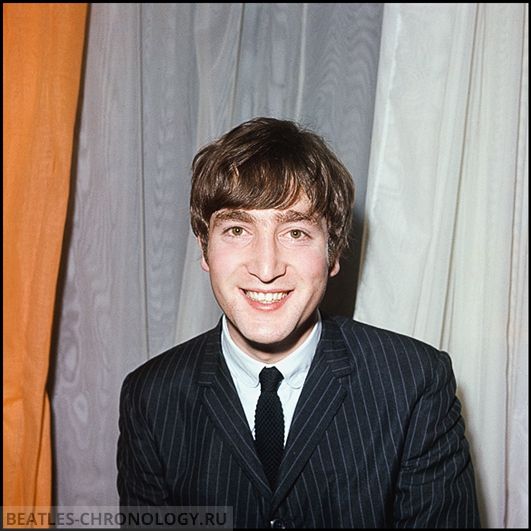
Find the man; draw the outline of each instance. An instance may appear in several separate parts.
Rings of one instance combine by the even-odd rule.
[[[321,315],[318,309],[330,277],[338,273],[340,251],[346,244],[352,217],[354,187],[349,173],[320,137],[288,121],[260,117],[240,125],[197,153],[192,166],[191,223],[202,250],[201,267],[209,273],[213,292],[224,314],[217,327],[145,363],[126,378],[121,395],[120,438],[118,448],[118,488],[122,506],[233,506],[235,528],[479,527],[473,471],[449,355],[413,339],[348,319]],[[265,375],[272,375],[271,389],[266,388]],[[265,409],[271,424],[263,427]]]

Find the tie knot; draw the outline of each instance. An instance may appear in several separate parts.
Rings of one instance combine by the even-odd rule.
[[[260,372],[259,377],[262,392],[272,392],[276,393],[280,382],[284,378],[281,372],[275,367],[265,368]]]

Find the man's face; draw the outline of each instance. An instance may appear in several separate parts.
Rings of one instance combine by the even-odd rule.
[[[339,270],[339,262],[328,264],[328,233],[325,219],[309,216],[309,201],[305,197],[286,210],[269,209],[265,210],[222,210],[215,212],[211,219],[207,255],[202,257],[201,264],[203,269],[209,273],[214,294],[226,316],[231,337],[242,350],[254,358],[267,363],[278,361],[293,351],[306,339],[317,319],[317,309],[326,289],[328,277],[335,275]]]

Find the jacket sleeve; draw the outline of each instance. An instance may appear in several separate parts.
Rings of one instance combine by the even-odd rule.
[[[146,408],[142,406],[142,384],[131,373],[124,381],[120,397],[120,409],[119,428],[120,432],[117,449],[117,463],[118,473],[117,484],[121,507],[157,507],[169,505],[169,492],[165,481],[163,468],[155,442],[153,431],[149,425]]]
[[[440,353],[431,380],[419,398],[410,417],[400,469],[396,484],[395,501],[393,511],[394,527],[401,528],[409,527],[420,528],[480,528],[480,523],[477,502],[473,467],[466,438],[464,421],[461,415],[461,405],[456,395],[456,384],[449,356],[445,353]]]

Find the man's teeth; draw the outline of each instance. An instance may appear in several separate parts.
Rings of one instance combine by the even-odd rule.
[[[245,294],[251,299],[255,301],[268,303],[277,302],[284,298],[288,295],[288,292],[274,292],[276,293],[268,292],[269,293],[259,292],[245,291]]]

